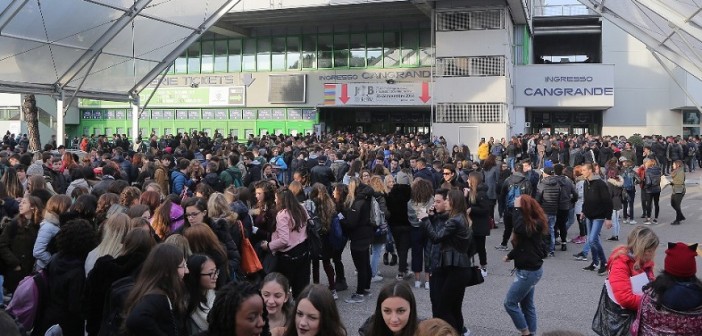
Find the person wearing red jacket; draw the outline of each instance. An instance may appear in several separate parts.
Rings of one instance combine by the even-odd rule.
[[[637,226],[630,233],[627,240],[627,245],[615,248],[609,258],[608,262],[609,280],[615,300],[622,308],[637,311],[640,307],[642,295],[634,292],[630,278],[646,272],[649,281],[655,280],[654,269],[654,259],[657,248],[659,244],[659,238],[650,228],[643,226]]]

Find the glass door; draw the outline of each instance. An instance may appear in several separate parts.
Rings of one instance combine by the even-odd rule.
[[[589,132],[589,127],[586,125],[574,125],[572,128],[572,134],[577,135],[583,135]]]

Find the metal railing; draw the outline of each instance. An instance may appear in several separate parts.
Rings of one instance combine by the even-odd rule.
[[[435,116],[435,122],[440,123],[500,123],[505,120],[506,104],[502,103],[440,103],[436,105]]]
[[[598,15],[589,9],[584,5],[579,4],[567,4],[563,5],[556,5],[534,6],[534,16],[537,17],[564,16]]]
[[[505,76],[505,56],[474,56],[472,57],[456,57],[436,58],[435,72],[435,76],[440,77],[472,77],[495,76]]]

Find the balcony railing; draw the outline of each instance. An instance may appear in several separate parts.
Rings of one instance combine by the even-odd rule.
[[[579,4],[567,4],[563,5],[556,5],[534,6],[534,16],[537,17],[566,16],[598,15],[589,9],[585,5]]]

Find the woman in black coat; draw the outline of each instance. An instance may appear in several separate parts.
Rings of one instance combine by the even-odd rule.
[[[403,280],[408,270],[408,262],[407,262],[411,239],[410,238],[411,226],[408,217],[408,203],[411,197],[410,177],[404,172],[399,172],[396,177],[396,181],[386,198],[386,203],[390,216],[387,220],[395,245],[399,259],[397,280]]]
[[[134,229],[127,234],[124,241],[124,252],[119,256],[115,258],[113,256],[107,255],[97,259],[94,267],[87,277],[85,291],[85,300],[87,315],[86,317],[87,321],[86,330],[89,336],[99,335],[105,300],[110,291],[112,284],[117,280],[124,277],[137,275],[143,263],[151,249],[156,243],[149,230],[143,229]]]
[[[340,223],[346,235],[349,239],[352,259],[355,266],[358,272],[356,293],[344,301],[348,303],[359,303],[364,302],[365,296],[369,293],[371,278],[370,255],[369,250],[374,232],[374,230],[370,222],[371,207],[371,203],[370,199],[374,193],[373,189],[366,185],[361,183],[360,179],[356,177],[351,177],[348,187],[348,194],[341,211]]]
[[[37,313],[37,318],[32,332],[32,336],[42,336],[52,326],[58,324],[61,328],[64,335],[84,335],[84,320],[85,322],[82,300],[79,299],[83,293],[85,281],[85,271],[84,266],[87,255],[97,244],[97,236],[92,226],[88,221],[81,219],[74,219],[63,225],[56,237],[58,252],[52,259],[45,270],[48,281],[48,296],[44,302],[44,307],[42,311]]]
[[[473,172],[469,174],[468,183],[468,193],[466,198],[469,211],[469,217],[472,222],[472,232],[476,250],[473,252],[478,254],[481,267],[484,272],[486,272],[487,259],[486,252],[486,236],[490,236],[490,216],[493,209],[492,201],[488,197],[488,186],[482,182],[482,173]]]

